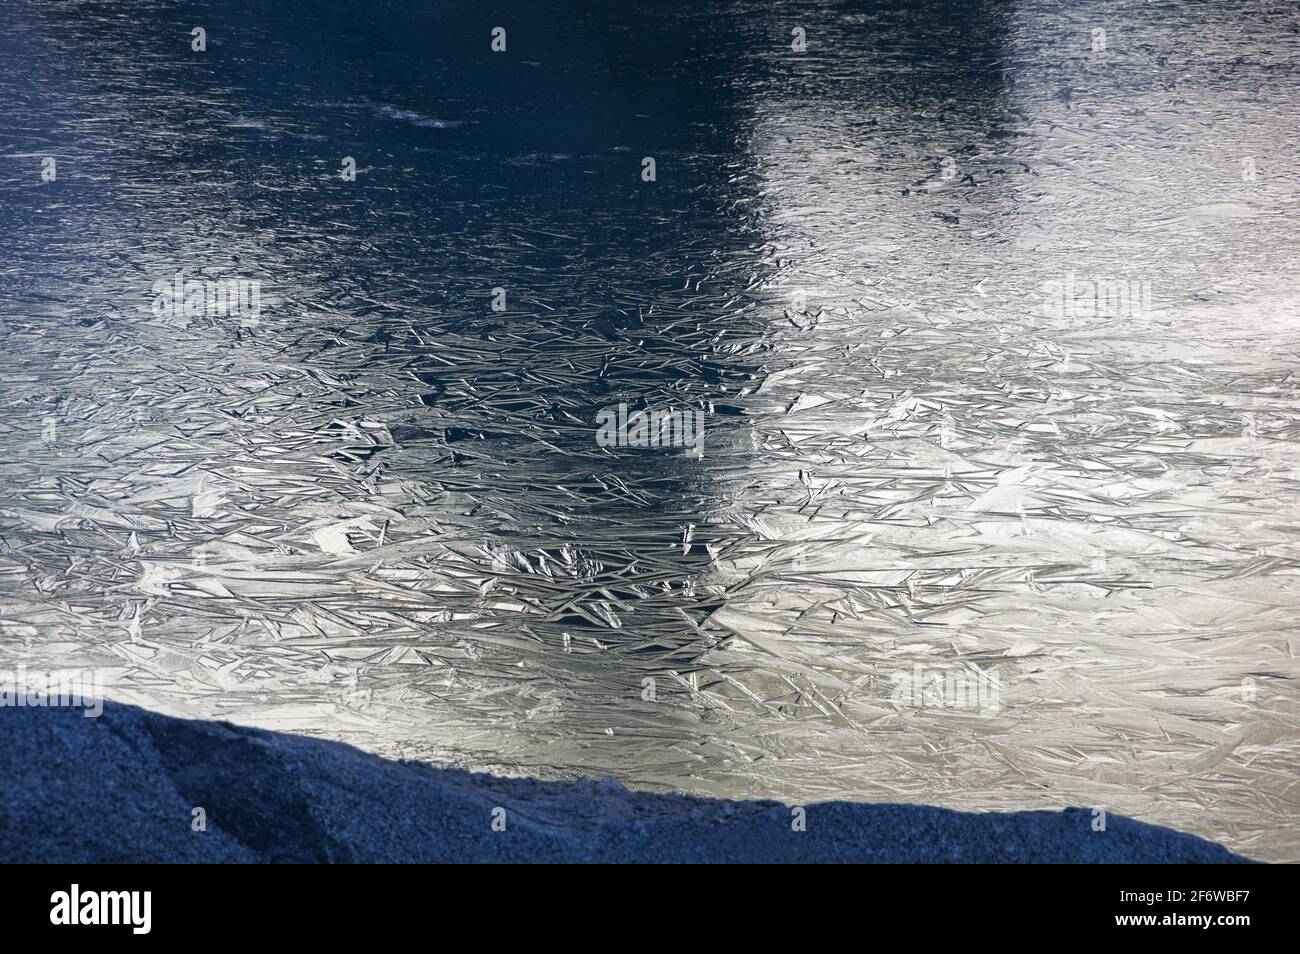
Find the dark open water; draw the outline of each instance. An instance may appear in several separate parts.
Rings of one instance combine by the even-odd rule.
[[[99,667],[114,697],[173,712],[321,734],[389,754],[540,777],[617,776],[632,786],[801,801],[846,798],[994,809],[1094,805],[1212,837],[1252,857],[1298,861],[1297,611],[1300,595],[1296,252],[1300,15],[1289,1],[588,4],[0,1],[0,666]],[[705,456],[596,446],[596,413],[619,404],[705,411]],[[260,320],[155,315],[153,286],[177,272],[263,282]],[[920,680],[984,679],[993,697],[903,693]],[[1056,289],[1100,282],[1120,292],[1065,309]],[[507,28],[507,52],[490,51],[492,27]]]

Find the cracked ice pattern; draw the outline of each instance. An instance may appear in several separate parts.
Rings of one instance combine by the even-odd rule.
[[[1298,861],[1296,631],[1300,595],[1295,143],[1300,18],[1288,3],[891,3],[848,14],[829,4],[700,3],[687,12],[588,11],[552,20],[523,6],[509,15],[510,53],[493,59],[478,14],[321,2],[288,18],[250,3],[198,7],[210,50],[196,55],[171,4],[5,2],[0,79],[1,338],[0,666],[104,667],[117,697],[160,709],[335,737],[388,754],[549,778],[614,775],[637,787],[802,801],[844,797],[999,810],[1091,804],[1210,837],[1255,858]],[[706,457],[596,447],[595,412],[619,404],[706,408]],[[154,317],[151,286],[176,272],[263,280],[269,304],[259,323]],[[997,710],[898,704],[895,677],[995,672]],[[1149,283],[1151,307],[1119,314],[1050,306],[1048,287],[1068,280]],[[789,51],[792,24],[808,29],[808,53]],[[357,182],[338,180],[341,157],[357,157]],[[39,181],[45,155],[58,157],[58,182]],[[657,158],[658,182],[639,181],[644,155]],[[506,312],[489,309],[496,286],[508,289]]]

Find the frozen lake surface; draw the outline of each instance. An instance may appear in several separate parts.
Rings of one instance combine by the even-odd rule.
[[[284,14],[247,0],[178,11],[171,3],[0,2],[0,669],[101,669],[111,697],[153,709],[338,739],[388,756],[549,780],[614,776],[633,788],[743,798],[920,802],[971,811],[1093,806],[1207,837],[1257,859],[1299,862],[1300,382],[1297,378],[1300,18],[1293,3],[1075,2],[827,3],[697,2],[672,13],[629,6],[488,16],[473,5],[321,1]],[[703,410],[704,452],[599,445],[596,415],[618,407]],[[158,312],[158,295],[181,269],[188,280],[261,282],[258,320]]]

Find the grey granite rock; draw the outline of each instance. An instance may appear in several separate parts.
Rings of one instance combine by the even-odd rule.
[[[1088,809],[974,815],[921,805],[825,803],[806,806],[806,831],[792,831],[793,808],[774,802],[737,802],[629,791],[615,781],[563,783],[501,778],[379,758],[341,744],[217,723],[174,719],[131,706],[109,703],[99,719],[86,718],[76,709],[0,708],[0,857],[9,862],[967,862],[1239,862],[1245,860],[1201,838],[1111,815],[1104,832],[1093,832]],[[196,806],[206,812],[206,831],[190,829]],[[505,831],[492,830],[495,809],[504,809]]]

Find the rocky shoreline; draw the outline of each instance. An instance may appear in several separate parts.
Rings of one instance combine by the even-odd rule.
[[[418,763],[389,761],[339,743],[212,722],[181,720],[111,701],[98,719],[71,708],[0,708],[0,851],[5,861],[40,863],[201,862],[864,862],[1228,863],[1248,860],[1199,837],[1110,814],[1104,831],[1094,831],[1090,809],[1004,813],[963,813],[929,806],[835,802],[792,807],[769,801],[741,802],[631,791],[614,781],[551,782],[493,777]]]

